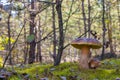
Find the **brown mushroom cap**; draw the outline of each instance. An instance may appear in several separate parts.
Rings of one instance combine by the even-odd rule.
[[[96,49],[103,47],[102,46],[100,42],[98,40],[90,38],[77,38],[77,39],[71,42],[71,45],[74,47],[78,49],[80,49],[84,46],[88,46],[89,48]]]

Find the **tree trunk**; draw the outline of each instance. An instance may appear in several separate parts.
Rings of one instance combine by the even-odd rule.
[[[91,9],[90,0],[88,0],[88,30],[89,30],[88,34],[88,38],[90,38],[90,34],[91,26],[91,19],[90,21],[91,17]]]
[[[86,20],[85,10],[84,5],[84,0],[82,0],[82,11],[83,17],[84,21],[83,19],[84,25],[84,32],[86,32],[87,31]],[[86,33],[84,37],[88,36],[86,35]]]
[[[56,8],[58,16],[58,20],[59,28],[59,42],[58,49],[58,53],[56,57],[56,59],[54,63],[55,66],[59,65],[61,60],[61,57],[63,52],[64,40],[63,27],[62,14],[61,7],[62,1],[60,0],[56,0]]]
[[[7,20],[8,29],[8,47],[9,53],[11,49],[11,36],[10,31],[11,33],[10,24],[11,12],[11,10],[8,16],[8,22]],[[10,52],[9,58],[9,64],[12,65],[12,62],[11,53]]]
[[[101,59],[104,59],[105,47],[105,39],[106,41],[105,36],[106,31],[105,18],[105,4],[104,0],[103,1],[102,5],[103,3],[103,14],[102,18],[103,30],[103,45],[102,50]]]
[[[24,18],[24,25],[23,23],[24,29],[24,44],[25,42],[24,47],[24,64],[26,64],[27,60],[27,49],[26,36],[26,27],[25,26],[26,22]],[[24,12],[24,16],[25,18],[25,14]]]
[[[24,44],[25,42],[24,47],[24,64],[26,64],[27,60],[27,49],[26,36],[26,28],[24,26]]]
[[[52,20],[53,28],[53,37],[54,35],[53,39],[54,37],[53,42],[53,57],[55,63],[56,53],[56,40],[57,42],[56,37],[56,33],[55,20],[55,16],[54,3],[52,6],[52,16],[53,22]]]
[[[118,19],[118,23],[119,29],[120,31],[120,6],[117,7]],[[117,3],[119,6],[120,0],[117,0]]]
[[[42,62],[41,47],[42,46],[40,41],[37,45],[37,50],[36,61]],[[39,20],[38,27],[37,36],[38,40],[41,40],[41,34],[42,34],[40,21],[40,17],[39,16]]]
[[[109,12],[111,12],[110,7],[110,2],[108,2],[108,8],[109,6],[107,15],[108,17],[107,27],[108,29],[108,36],[110,47],[110,53],[111,53],[110,57],[114,57],[115,55],[115,53],[113,49],[112,38],[112,24],[110,23],[112,23],[111,19],[112,21],[111,17],[111,13]]]
[[[115,53],[113,49],[112,38],[112,28],[110,23],[108,26],[108,37],[110,45],[110,53],[114,55]],[[112,58],[112,55],[111,56]]]
[[[36,13],[34,12],[34,0],[32,0],[31,3],[31,8],[33,11],[30,12],[30,35],[34,35],[35,38],[35,31],[34,33],[35,24],[34,20],[36,16]],[[31,64],[34,62],[35,58],[35,48],[36,44],[35,39],[30,43],[30,45],[29,58],[28,63]]]

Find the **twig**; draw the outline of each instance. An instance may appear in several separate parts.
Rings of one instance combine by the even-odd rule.
[[[81,38],[83,36],[88,32],[89,32],[89,30],[87,31],[78,37],[76,38]],[[64,49],[70,45],[70,43],[69,43],[62,48]]]
[[[40,0],[36,0],[39,2],[41,2],[49,4],[57,4],[54,2],[46,1]]]

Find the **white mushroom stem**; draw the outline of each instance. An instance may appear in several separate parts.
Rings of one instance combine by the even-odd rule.
[[[90,48],[86,46],[84,46],[81,48],[81,52],[79,62],[81,67],[87,69],[89,68],[88,62],[90,57]]]

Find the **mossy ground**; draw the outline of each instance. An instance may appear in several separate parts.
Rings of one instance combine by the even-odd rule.
[[[30,75],[30,80],[40,80],[40,78],[44,78],[45,77],[49,78],[49,80],[61,80],[61,78],[62,76],[67,78],[67,80],[81,80],[79,79],[86,80],[116,80],[116,78],[120,78],[120,59],[107,59],[103,61],[102,60],[102,64],[99,68],[95,69],[91,69],[85,70],[86,69],[81,69],[78,67],[78,63],[62,63],[58,66],[53,66],[49,64],[45,65],[47,64],[40,64],[24,65],[26,66],[19,68],[21,67],[16,67],[14,68],[15,70],[18,74],[18,75],[13,76],[8,80],[22,80],[23,76],[21,74],[25,73]]]

